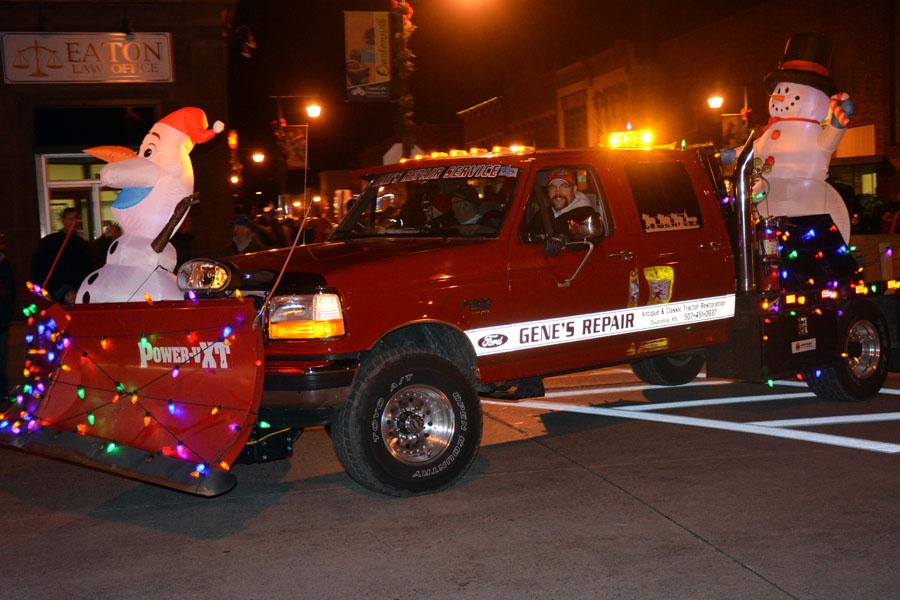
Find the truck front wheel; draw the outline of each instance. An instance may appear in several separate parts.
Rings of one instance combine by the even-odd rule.
[[[805,374],[807,385],[818,397],[829,400],[850,402],[866,400],[879,392],[887,376],[888,355],[890,346],[886,321],[878,308],[866,301],[859,301],[850,304],[844,309],[844,313],[838,320],[837,356],[834,364]]]
[[[451,484],[465,473],[475,459],[480,445],[482,430],[481,405],[473,383],[456,365],[445,358],[423,349],[406,347],[383,350],[369,358],[362,367],[349,398],[332,426],[332,437],[337,455],[351,477],[366,488],[389,495],[402,496],[435,491]]]
[[[676,354],[674,355],[658,356],[639,360],[631,363],[632,370],[637,377],[648,384],[669,386],[680,385],[688,383],[694,379],[703,367],[704,359],[702,355],[696,354]]]

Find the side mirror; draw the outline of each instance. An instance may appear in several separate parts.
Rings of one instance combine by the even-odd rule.
[[[568,230],[566,238],[567,243],[573,243],[582,244],[587,241],[596,242],[603,238],[605,234],[605,228],[604,223],[600,215],[595,212],[585,217],[578,219],[567,220]]]

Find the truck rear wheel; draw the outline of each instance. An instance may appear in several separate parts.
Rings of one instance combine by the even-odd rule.
[[[834,364],[805,374],[807,385],[818,397],[829,400],[852,402],[869,399],[878,393],[886,379],[890,345],[886,321],[878,308],[868,302],[858,301],[848,305],[837,322],[838,334],[836,351],[839,355]]]
[[[704,359],[702,355],[696,354],[673,354],[675,355],[658,356],[639,360],[631,363],[632,370],[637,377],[648,384],[669,386],[680,385],[688,383],[694,379],[703,367]]]
[[[389,495],[404,496],[435,491],[450,485],[467,471],[477,455],[482,435],[482,410],[474,384],[456,365],[445,358],[423,349],[405,347],[384,350],[373,356],[364,364],[348,400],[332,426],[332,437],[337,455],[351,477],[366,488]]]

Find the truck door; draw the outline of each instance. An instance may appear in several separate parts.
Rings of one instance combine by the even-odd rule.
[[[640,228],[636,260],[641,286],[640,305],[671,305],[662,312],[672,311],[672,320],[680,326],[654,329],[652,339],[642,341],[647,351],[683,349],[724,340],[729,320],[723,317],[730,310],[726,307],[717,307],[713,299],[734,294],[734,276],[732,251],[717,202],[716,190],[710,178],[692,155],[684,154],[682,160],[672,160],[671,156],[630,154],[621,162],[633,199],[632,210],[636,210]],[[694,300],[705,302],[696,306],[682,304]],[[705,322],[695,324],[695,318]]]
[[[484,364],[504,363],[505,378],[524,377],[538,373],[560,372],[620,360],[628,343],[629,317],[618,312],[636,301],[636,289],[631,288],[635,251],[624,229],[618,226],[594,168],[583,163],[549,164],[536,170],[525,184],[530,187],[529,199],[519,217],[516,234],[510,238],[509,261],[510,309],[506,316],[507,325],[495,338],[497,356],[487,356]],[[555,257],[545,254],[545,239],[577,222],[587,211],[596,214],[593,221],[601,230],[591,246],[585,243],[566,246]]]

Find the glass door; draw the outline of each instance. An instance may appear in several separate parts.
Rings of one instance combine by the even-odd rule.
[[[82,228],[79,232],[85,240],[91,240],[101,236],[105,226],[112,222],[111,205],[116,196],[116,191],[104,189],[99,181],[99,173],[104,163],[87,154],[45,154],[36,156],[36,166],[40,204],[39,208],[41,229],[41,235],[44,236],[61,228],[60,215],[65,208],[76,208],[81,216]]]

